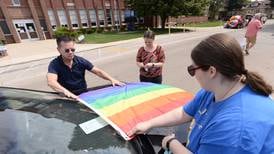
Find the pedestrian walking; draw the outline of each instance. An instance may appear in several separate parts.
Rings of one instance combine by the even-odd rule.
[[[189,74],[196,78],[202,89],[196,95],[193,100],[181,108],[172,111],[161,116],[139,124],[129,132],[129,136],[146,132],[152,128],[159,127],[173,126],[188,122],[193,120],[193,124],[191,128],[186,147],[181,144],[176,138],[176,136],[172,135],[165,137],[162,142],[162,147],[175,154],[188,154],[192,153],[199,154],[211,154],[215,153],[222,154],[269,154],[274,152],[274,121],[274,102],[269,96],[273,91],[272,87],[264,81],[260,75],[246,69],[241,47],[236,39],[226,34],[215,34],[202,41],[192,50],[191,55],[192,63],[187,69]]]
[[[249,55],[249,50],[254,46],[256,42],[257,36],[258,31],[262,28],[261,15],[262,14],[258,13],[256,14],[255,14],[254,18],[250,21],[247,27],[247,30],[245,34],[246,40],[246,46],[245,51],[244,49],[246,55]]]
[[[165,60],[165,56],[164,49],[159,45],[154,42],[155,38],[155,33],[150,30],[144,32],[144,39],[145,45],[139,48],[136,59],[137,66],[140,68],[138,73],[140,73],[139,78],[141,82],[149,82],[161,84],[162,82],[162,70]]]

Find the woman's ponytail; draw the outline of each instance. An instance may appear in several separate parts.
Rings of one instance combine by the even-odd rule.
[[[272,86],[266,83],[260,75],[254,72],[252,72],[246,71],[244,75],[246,76],[245,83],[246,83],[256,92],[262,95],[268,96],[269,95],[273,92],[273,90]]]

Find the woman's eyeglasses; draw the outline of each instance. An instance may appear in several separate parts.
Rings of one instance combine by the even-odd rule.
[[[69,49],[65,49],[63,50],[67,53],[71,52],[69,51],[75,52],[76,49],[72,48],[67,48]]]
[[[195,71],[198,69],[210,67],[208,65],[204,65],[195,67],[196,66],[191,65],[187,67],[188,73],[192,76],[193,76],[195,75]]]

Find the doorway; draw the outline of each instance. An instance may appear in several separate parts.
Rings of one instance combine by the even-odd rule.
[[[13,23],[14,25],[18,35],[22,41],[25,40],[37,40],[39,39],[36,29],[34,22],[32,19],[29,19],[25,20],[13,20]]]

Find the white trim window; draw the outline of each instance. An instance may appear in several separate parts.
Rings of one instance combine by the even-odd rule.
[[[14,6],[21,6],[20,0],[12,0],[13,7]]]
[[[114,17],[115,25],[119,25],[120,23],[119,14],[118,10],[114,10]]]
[[[68,27],[67,16],[66,18],[65,11],[63,10],[58,10],[57,12],[60,22],[61,27]]]
[[[48,10],[48,14],[50,21],[52,29],[55,31],[57,27],[56,21],[53,10]]]
[[[120,11],[121,18],[121,22],[122,24],[126,24],[125,19],[125,11],[123,10]]]
[[[106,9],[106,15],[108,27],[109,26],[113,25],[112,24],[112,10],[108,9]]]
[[[78,29],[79,27],[77,15],[76,10],[69,10],[69,15],[71,20],[72,28],[74,29]]]
[[[91,27],[96,27],[97,25],[97,19],[95,10],[89,10],[89,12],[91,23]]]
[[[105,23],[105,19],[104,12],[103,10],[98,10],[98,14],[99,22],[100,27],[104,27]]]
[[[88,21],[87,14],[86,10],[80,10],[79,12],[82,26],[82,28],[87,28],[88,26]]]

